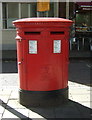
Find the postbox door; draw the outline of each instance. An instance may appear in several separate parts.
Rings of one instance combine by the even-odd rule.
[[[65,47],[67,46],[65,42],[66,40],[63,32],[59,32],[59,30],[57,34],[54,34],[54,30],[51,34],[51,30],[46,29],[39,32],[29,32],[27,36],[26,34],[27,42],[25,44],[25,49],[27,48],[26,54],[27,54],[26,59],[27,77],[27,90],[41,91],[45,90],[45,91],[61,89],[66,87],[67,85],[67,78],[64,79],[63,76],[65,76],[66,69],[64,69],[62,68],[66,66],[62,65],[67,63],[63,62],[66,60],[62,57],[65,57],[64,50],[66,49]]]
[[[68,84],[68,66],[69,60],[68,62],[69,52],[69,48],[68,50],[69,45],[67,36],[68,36],[66,30],[61,28],[59,29],[57,29],[53,30],[55,29],[50,29],[51,33],[50,31],[50,38],[51,38],[53,42],[52,41],[53,47],[52,45],[53,51],[53,59],[52,57],[53,61],[57,61],[58,62],[53,64],[53,65],[55,64],[57,68],[59,68],[59,69],[58,71],[60,72],[58,72],[56,71],[58,78],[57,82],[58,81],[61,88],[66,88]]]

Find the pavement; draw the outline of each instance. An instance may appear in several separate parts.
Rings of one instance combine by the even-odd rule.
[[[64,118],[78,118],[82,119],[84,118],[88,120],[88,117],[91,120],[91,116],[92,116],[91,112],[92,106],[92,102],[90,98],[90,97],[92,93],[89,91],[92,91],[92,86],[91,88],[88,86],[76,83],[69,81],[68,86],[69,84],[69,101],[66,103],[60,106],[48,108],[36,108],[34,107],[30,108],[30,109],[23,106],[19,103],[18,92],[18,83],[17,83],[14,82],[18,80],[18,74],[17,73],[13,74],[0,74],[0,79],[5,79],[7,84],[3,83],[1,87],[0,85],[0,116],[1,120],[21,120],[23,119],[28,120],[40,118],[38,119],[40,120],[41,118],[46,119],[55,118],[53,119],[59,118],[63,119]],[[7,85],[9,81],[6,80],[11,79],[15,81],[12,83],[16,83],[15,84],[12,86]]]
[[[18,94],[19,86],[19,81],[16,64],[16,61],[9,61],[5,60],[7,61],[2,61],[2,73],[0,73],[0,116],[1,120],[26,120],[45,119],[47,120],[52,118],[55,119],[59,118],[63,120],[63,119],[67,118],[68,119],[77,119],[82,120],[82,119],[86,120],[87,119],[91,120],[92,116],[92,98],[91,100],[92,92],[92,83],[90,75],[90,71],[92,67],[92,65],[89,60],[71,60],[69,66],[69,79],[68,83],[69,89],[69,101],[66,103],[56,107],[48,107],[44,108],[40,107],[39,108],[35,107],[27,108],[19,103],[19,98]]]

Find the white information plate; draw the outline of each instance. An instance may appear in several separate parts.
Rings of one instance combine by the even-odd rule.
[[[37,54],[37,40],[29,40],[29,54]]]
[[[61,53],[61,40],[54,40],[54,48],[53,53]]]

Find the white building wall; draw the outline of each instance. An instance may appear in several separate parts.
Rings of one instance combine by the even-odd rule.
[[[4,24],[2,22],[0,25],[0,49],[3,50],[16,50],[16,41],[15,40],[16,30],[12,29],[3,29],[2,25]],[[7,2],[37,2],[37,0],[0,0],[0,21],[2,21],[2,3]],[[56,16],[54,17],[58,17],[58,4],[57,2],[57,6],[54,12],[54,13]],[[53,0],[51,0],[53,1],[55,0]],[[57,1],[59,0],[56,0]]]
[[[0,22],[1,20],[0,29],[0,50],[16,50],[16,41],[15,40],[16,30],[3,29],[3,25],[2,14],[2,2],[0,2]],[[9,0],[5,0],[7,1]]]
[[[7,2],[37,2],[37,0],[0,0],[0,21],[2,21],[0,25],[0,50],[16,50],[16,42],[15,38],[16,34],[16,30],[12,29],[3,29],[3,25],[2,14],[2,3]]]
[[[2,49],[5,50],[16,50],[16,42],[15,38],[16,34],[16,30],[2,30]]]

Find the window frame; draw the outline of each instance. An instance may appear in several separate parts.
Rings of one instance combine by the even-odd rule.
[[[8,4],[9,2],[4,2],[2,4],[2,30],[15,30],[15,27],[12,26],[12,28],[8,28],[8,18],[9,20],[8,16],[9,12],[8,14],[9,10],[8,12]],[[31,5],[29,4],[34,3],[34,2],[29,2],[31,3],[27,2],[26,3],[24,2],[14,2],[16,3],[18,4],[18,19],[22,19],[23,18],[21,13],[22,7],[21,9],[21,4],[28,4],[28,18],[31,17],[32,17],[31,14],[30,10],[31,12]],[[54,12],[53,10],[54,14],[53,18],[54,17],[58,17],[58,11],[59,13],[58,8],[57,6],[59,5],[56,5],[57,9],[57,12],[55,12],[56,11],[55,4],[54,2],[54,7],[53,5],[54,9]],[[6,16],[4,20],[3,13],[3,4],[6,4]],[[4,21],[6,21],[7,22],[5,26],[4,25]],[[37,17],[37,13],[36,16],[34,17]],[[11,2],[9,3],[14,3],[12,2]],[[37,2],[35,2],[35,3],[36,3]],[[50,12],[51,12],[51,11],[50,10]],[[57,15],[56,16],[56,14],[57,14]]]

